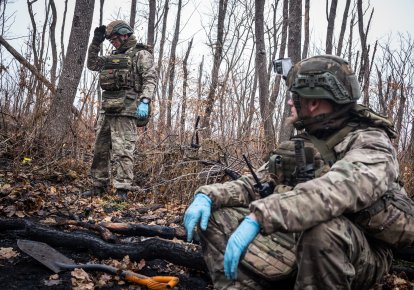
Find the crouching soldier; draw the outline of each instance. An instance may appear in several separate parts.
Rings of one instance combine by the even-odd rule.
[[[392,246],[412,246],[414,229],[412,201],[408,198],[399,180],[400,176],[397,155],[390,139],[396,137],[392,125],[388,120],[369,109],[356,103],[361,94],[358,82],[347,61],[336,56],[320,55],[303,60],[284,72],[291,98],[288,103],[291,108],[291,114],[288,121],[303,132],[292,140],[280,144],[275,153],[254,175],[271,191],[263,193],[253,175],[247,175],[230,182],[203,186],[198,189],[184,216],[184,222],[189,242],[193,238],[195,227],[199,225],[204,258],[216,289],[276,289],[279,281],[295,274],[295,289],[370,289],[389,269],[392,262]]]

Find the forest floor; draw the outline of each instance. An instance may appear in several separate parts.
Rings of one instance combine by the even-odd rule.
[[[173,200],[148,192],[138,194],[130,193],[128,202],[119,202],[111,192],[103,197],[85,197],[81,194],[89,187],[85,173],[69,170],[44,174],[39,171],[35,174],[28,170],[16,172],[9,172],[5,170],[0,171],[0,217],[19,220],[28,220],[54,228],[59,221],[64,220],[80,221],[92,224],[96,224],[104,222],[132,224],[137,223],[182,229],[182,219],[186,205]],[[60,272],[56,274],[20,250],[17,245],[17,239],[21,238],[22,233],[17,230],[5,230],[0,227],[0,289],[49,289],[53,290],[74,289],[147,289],[135,284],[123,281],[119,277],[97,272],[78,270]],[[163,275],[179,277],[180,281],[176,289],[213,289],[209,276],[205,271],[179,266],[160,258],[149,260],[134,261],[127,256],[122,259],[98,259],[91,250],[77,250],[63,246],[54,245],[54,248],[77,263],[101,263],[131,270],[147,276],[154,276]],[[407,278],[403,272],[385,276],[383,283],[374,289],[398,289],[414,289],[414,283]],[[127,237],[122,242],[144,241],[145,237]],[[73,225],[62,228],[66,231],[70,232],[79,228]],[[173,239],[174,243],[188,244],[181,240]]]

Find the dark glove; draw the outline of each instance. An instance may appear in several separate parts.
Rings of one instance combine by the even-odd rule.
[[[97,27],[95,28],[94,33],[93,42],[98,43],[96,44],[101,44],[105,39],[105,35],[106,27],[107,26],[103,25],[99,27]]]

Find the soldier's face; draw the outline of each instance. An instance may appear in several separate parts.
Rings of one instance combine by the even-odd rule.
[[[111,37],[109,41],[110,41],[113,46],[117,49],[120,48],[124,40],[125,40],[129,37],[126,35],[113,35],[115,36]]]
[[[298,121],[298,115],[296,107],[294,105],[293,99],[291,98],[290,97],[287,104],[291,107],[290,108],[291,114],[290,115],[286,120],[286,121],[288,124],[292,124]]]
[[[295,108],[294,102],[292,98],[290,98],[287,103],[290,107],[291,112],[290,116],[286,119],[286,122],[289,124],[293,124],[299,120],[298,112],[296,106]],[[300,112],[302,117],[308,117],[312,116],[312,114],[309,108],[308,104],[309,104],[308,100],[301,98],[299,98],[300,106]]]

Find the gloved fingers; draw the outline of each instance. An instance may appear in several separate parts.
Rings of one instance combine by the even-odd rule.
[[[208,223],[211,213],[210,211],[206,210],[205,209],[202,213],[201,218],[200,226],[203,231],[207,229]]]
[[[229,242],[226,248],[224,259],[224,268],[225,276],[229,279],[234,281],[237,277],[237,273],[240,256],[240,252],[238,249],[234,247],[231,241],[229,239]]]
[[[191,242],[193,238],[193,234],[196,224],[197,220],[194,216],[186,215],[184,221],[184,225],[186,230],[187,238],[187,242]]]

